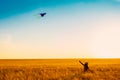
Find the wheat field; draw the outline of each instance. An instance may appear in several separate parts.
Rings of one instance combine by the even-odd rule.
[[[120,80],[120,59],[30,59],[24,60],[25,59],[19,60],[12,60],[9,59],[5,60],[0,60],[0,80]],[[83,63],[87,61],[89,64],[90,71],[84,72],[83,71],[83,67],[79,62],[79,60],[81,60]]]

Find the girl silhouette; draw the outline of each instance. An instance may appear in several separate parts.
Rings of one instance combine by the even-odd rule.
[[[84,67],[84,72],[85,72],[89,69],[88,64],[88,62],[86,62],[83,64],[79,59],[79,63],[81,63]]]

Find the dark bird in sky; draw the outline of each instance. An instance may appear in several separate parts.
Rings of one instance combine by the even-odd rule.
[[[45,13],[40,13],[40,16],[43,17],[47,14]]]

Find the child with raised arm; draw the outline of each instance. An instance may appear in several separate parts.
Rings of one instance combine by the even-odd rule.
[[[79,61],[84,67],[84,72],[85,72],[89,69],[88,64],[88,62],[86,62],[83,64],[79,59]]]

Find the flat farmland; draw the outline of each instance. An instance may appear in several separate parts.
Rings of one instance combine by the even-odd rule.
[[[1,59],[0,62],[0,80],[120,80],[120,59],[5,59]],[[83,71],[83,67],[79,62],[79,60],[81,60],[84,64],[84,62],[88,62],[89,63],[89,67],[90,71],[85,72]]]

